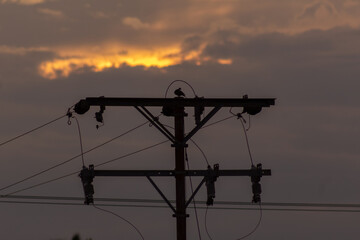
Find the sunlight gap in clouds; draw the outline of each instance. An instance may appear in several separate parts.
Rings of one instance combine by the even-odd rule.
[[[198,65],[210,61],[223,65],[229,65],[233,63],[233,59],[212,59],[209,57],[202,57],[201,55],[205,45],[200,50],[196,50],[185,53],[182,53],[180,47],[175,47],[152,50],[142,50],[134,49],[127,51],[120,51],[115,47],[112,52],[108,47],[101,54],[96,52],[97,47],[85,51],[85,49],[76,49],[72,50],[68,49],[60,51],[58,54],[59,57],[49,61],[42,62],[39,66],[39,74],[43,77],[52,80],[61,77],[68,77],[71,73],[79,71],[86,68],[90,69],[95,72],[100,72],[110,68],[120,68],[124,65],[131,66],[131,67],[142,66],[146,68],[154,67],[159,68],[163,68],[179,64],[185,61],[191,61]]]
[[[144,66],[145,68],[154,67],[162,68],[182,62],[179,53],[181,49],[174,47],[166,49],[150,50],[137,50],[135,49],[124,52],[125,51],[120,51],[115,47],[112,52],[109,48],[104,49],[104,51],[100,53],[93,49],[86,50],[84,49],[74,49],[73,52],[69,49],[61,51],[57,54],[61,57],[41,63],[39,67],[39,74],[43,77],[49,79],[55,79],[59,77],[67,77],[73,72],[78,71],[84,68],[89,68],[95,72],[99,72],[109,68],[119,68],[123,65],[133,66],[131,67],[140,66]],[[72,52],[72,56],[69,55]]]

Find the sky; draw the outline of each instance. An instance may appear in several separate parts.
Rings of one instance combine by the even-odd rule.
[[[167,87],[178,78],[189,83],[198,95],[207,98],[240,98],[245,94],[255,98],[276,98],[276,104],[251,118],[251,126],[247,133],[254,161],[273,171],[271,176],[262,178],[262,202],[315,203],[360,203],[360,195],[357,184],[360,179],[358,173],[360,150],[358,146],[360,112],[359,107],[360,47],[360,0],[305,0],[301,1],[265,0],[250,1],[244,0],[121,1],[117,0],[0,0],[0,106],[1,112],[0,143],[65,114],[68,108],[85,97],[164,97]],[[68,240],[77,232],[84,238],[115,240],[120,239],[140,239],[135,230],[122,220],[89,206],[72,206],[0,203],[2,236],[6,239]],[[80,153],[78,130],[74,118],[70,126],[65,117],[55,123],[0,147],[0,188],[55,165]],[[357,225],[360,213],[274,211],[263,210],[260,228],[246,239],[358,239],[360,231]],[[211,164],[220,163],[220,169],[248,169],[250,165],[244,133],[240,121],[233,118],[197,132],[193,139],[203,150]],[[94,114],[99,109],[93,108],[84,115],[76,116],[80,123],[84,150],[89,149],[147,121],[135,109],[128,107],[108,107],[104,112],[105,125],[97,129]],[[146,239],[175,239],[175,221],[169,208],[142,208],[106,207],[110,210],[132,222],[142,233]],[[259,211],[209,209],[206,221],[212,239],[233,240],[245,235],[253,229],[260,216]],[[85,165],[100,163],[166,140],[155,128],[147,124],[113,142],[84,156]],[[161,199],[145,178],[99,178],[94,179],[95,197]],[[101,169],[174,169],[174,154],[170,143],[162,145],[107,165]],[[216,201],[251,202],[251,181],[247,178],[223,178],[216,180]],[[73,176],[21,192],[17,195],[83,197],[80,178]],[[82,169],[82,159],[78,158],[53,170],[0,192],[3,195]],[[189,142],[189,162],[192,169],[205,169],[206,165],[202,153]],[[188,239],[198,239],[194,209],[188,209]],[[174,199],[174,180],[155,179],[169,199]],[[174,97],[173,91],[180,86],[188,98],[195,97],[188,85],[176,81],[170,88],[167,97]],[[198,212],[202,239],[208,239],[205,229],[205,211],[199,208]],[[229,109],[224,108],[210,121],[214,122],[230,116]],[[186,109],[189,114],[186,120],[187,131],[194,126],[193,109]],[[206,192],[203,188],[195,198],[200,201],[206,200]],[[160,121],[172,126],[172,119],[161,116]],[[160,114],[161,108],[151,108],[153,114]],[[232,109],[237,113],[243,109]],[[194,185],[200,179],[193,179]]]

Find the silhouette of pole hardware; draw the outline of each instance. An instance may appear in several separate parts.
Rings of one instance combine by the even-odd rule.
[[[133,107],[164,135],[168,139],[172,142],[171,146],[175,148],[175,170],[94,170],[93,166],[83,168],[80,175],[84,187],[85,199],[85,204],[93,203],[93,196],[94,192],[92,181],[95,176],[132,176],[136,177],[145,176],[173,211],[176,218],[177,228],[177,240],[186,240],[186,209],[203,184],[206,183],[207,191],[207,204],[211,205],[215,196],[215,182],[219,176],[247,176],[251,177],[253,193],[253,201],[256,202],[260,201],[261,187],[259,182],[261,177],[271,175],[271,170],[262,170],[261,165],[257,167],[252,166],[250,170],[220,170],[218,165],[214,165],[214,169],[210,167],[206,170],[185,170],[185,149],[189,140],[223,107],[243,107],[243,112],[254,116],[264,108],[275,104],[275,98],[250,98],[246,95],[241,98],[230,99],[226,98],[206,98],[202,97],[186,98],[180,88],[174,92],[177,97],[173,98],[123,98],[91,97],[80,100],[74,107],[74,111],[78,114],[84,114],[89,110],[91,106],[100,106],[100,110],[95,117],[99,122],[103,121],[103,113],[106,107],[116,106],[129,107]],[[154,182],[151,177],[162,177],[169,176],[175,177],[176,193],[176,205],[174,207]],[[162,115],[174,118],[174,133],[170,132],[146,107],[162,107]],[[186,201],[185,176],[202,176],[202,180],[190,198]],[[195,127],[185,135],[184,118],[189,115],[184,110],[189,107],[194,108]],[[202,119],[202,116],[206,107],[212,108]]]

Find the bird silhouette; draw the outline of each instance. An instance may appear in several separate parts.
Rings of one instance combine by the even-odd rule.
[[[176,95],[179,97],[185,97],[185,95],[181,90],[181,88],[179,88],[175,90],[174,93]]]

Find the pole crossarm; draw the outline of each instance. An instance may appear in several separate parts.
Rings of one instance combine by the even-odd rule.
[[[83,101],[90,106],[160,106],[191,107],[197,106],[208,107],[269,107],[275,104],[275,98],[237,98],[233,99],[227,98],[125,98],[103,97],[89,97],[79,101]]]
[[[123,177],[139,177],[143,176],[148,177],[169,177],[179,175],[192,176],[197,177],[195,176],[201,177],[210,176],[209,170],[187,170],[183,171],[167,170],[94,170],[94,176],[100,176]],[[248,170],[218,170],[218,176],[260,176],[258,177],[265,176],[271,176],[271,170],[269,169],[255,170],[252,169]]]

